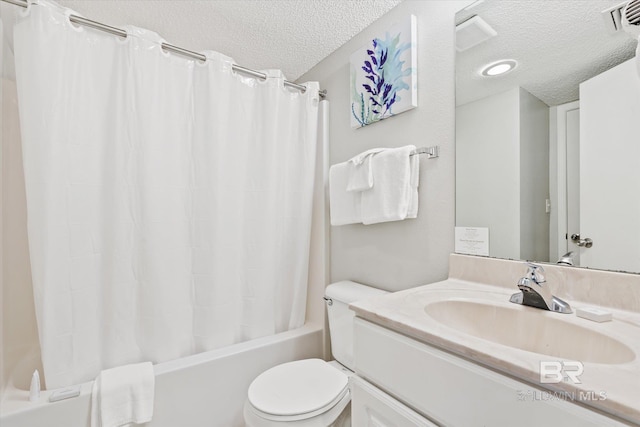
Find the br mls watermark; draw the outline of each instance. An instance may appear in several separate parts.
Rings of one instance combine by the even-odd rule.
[[[574,384],[581,384],[580,377],[584,371],[584,367],[583,363],[576,361],[540,361],[540,383],[547,384],[556,384],[564,381],[571,382]]]
[[[583,402],[594,401],[602,401],[607,399],[606,392],[602,391],[600,392],[590,391],[551,391],[537,390],[529,388],[524,390],[517,390],[517,397],[519,401],[556,401],[560,400],[567,401],[579,401]]]
[[[569,382],[576,385],[582,384],[580,377],[584,371],[584,367],[583,363],[576,361],[540,361],[540,375],[539,379],[541,384],[556,384],[564,382]],[[541,391],[529,389],[527,390],[518,390],[518,400],[526,401],[545,400],[556,400],[587,401],[606,400],[607,396],[605,391],[598,392],[589,390],[565,391]]]

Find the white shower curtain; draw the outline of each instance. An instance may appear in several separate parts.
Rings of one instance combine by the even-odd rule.
[[[44,368],[48,389],[93,379],[101,369],[144,360],[160,362],[301,326],[304,322],[316,146],[318,83],[309,83],[305,94],[285,89],[281,72],[269,71],[265,83],[232,73],[232,59],[209,51],[205,64],[162,51],[158,34],[129,26],[127,39],[71,24],[66,16],[72,12],[48,1],[38,0],[15,27],[15,53],[27,195],[29,240],[36,310]]]

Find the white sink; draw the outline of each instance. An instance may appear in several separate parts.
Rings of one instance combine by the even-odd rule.
[[[474,337],[518,349],[568,360],[576,360],[587,363],[612,364],[623,364],[635,360],[635,352],[622,342],[594,330],[599,324],[593,323],[594,329],[583,327],[570,321],[562,316],[575,316],[547,312],[539,309],[513,305],[501,305],[464,299],[448,299],[428,303],[424,309],[427,315],[445,326]]]

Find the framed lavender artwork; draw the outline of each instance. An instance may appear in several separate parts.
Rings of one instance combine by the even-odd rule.
[[[408,110],[417,106],[417,74],[416,19],[414,15],[410,15],[402,22],[379,36],[372,39],[370,43],[352,54],[350,58],[351,100],[351,127],[356,128],[365,126]]]

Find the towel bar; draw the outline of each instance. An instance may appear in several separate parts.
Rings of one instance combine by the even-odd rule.
[[[418,148],[410,153],[410,156],[422,154],[426,154],[428,159],[436,158],[439,157],[439,146],[432,146],[430,147],[424,147]]]

